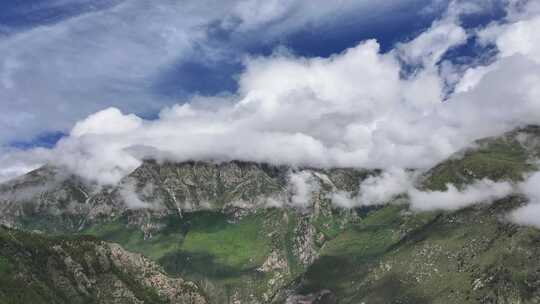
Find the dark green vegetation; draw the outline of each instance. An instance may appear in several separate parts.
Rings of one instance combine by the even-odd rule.
[[[165,228],[161,230],[159,234],[147,239],[143,232],[137,226],[129,225],[127,217],[123,216],[115,219],[94,225],[79,233],[92,235],[102,240],[120,243],[127,250],[135,252],[139,252],[150,258],[157,260],[165,255],[178,249],[179,244],[182,242],[187,228],[182,221],[178,221],[171,217],[163,220]]]
[[[476,142],[476,147],[462,152],[448,160],[436,166],[427,173],[428,178],[424,182],[425,188],[433,190],[445,190],[448,183],[460,186],[471,182],[476,179],[487,178],[496,181],[504,180],[519,181],[523,179],[523,173],[538,170],[537,166],[531,162],[539,157],[540,151],[540,145],[537,143],[540,138],[540,128],[531,126],[527,128],[515,131],[500,137],[481,140]]]
[[[158,234],[149,239],[145,239],[144,235],[138,228],[129,225],[126,218],[119,218],[110,222],[93,226],[81,233],[91,234],[101,239],[122,244],[128,250],[141,253],[160,263],[168,273],[196,281],[201,286],[205,286],[210,293],[209,297],[217,304],[233,300],[233,293],[242,298],[248,297],[252,294],[261,297],[268,288],[269,281],[277,274],[284,283],[292,282],[295,275],[300,274],[304,268],[293,250],[298,232],[297,214],[291,211],[276,209],[259,209],[237,220],[232,220],[230,216],[220,212],[210,211],[200,211],[186,214],[182,217],[176,216],[169,216],[159,221],[160,230]],[[259,269],[273,252],[279,252],[280,258],[287,261],[276,261],[278,268],[265,271]]]
[[[145,239],[144,235],[137,227],[129,226],[125,218],[120,218],[102,225],[93,226],[81,233],[91,234],[101,239],[122,244],[128,250],[141,253],[164,264],[167,270],[172,272],[224,278],[238,275],[262,264],[269,252],[270,248],[269,240],[264,238],[261,229],[263,229],[266,213],[262,212],[248,216],[235,223],[229,222],[226,215],[216,212],[201,211],[187,214],[183,217],[175,216],[170,216],[161,220],[160,224],[164,226],[157,235],[149,239]]]
[[[526,202],[519,196],[508,197],[489,205],[477,205],[454,212],[412,213],[406,205],[393,205],[346,210],[334,208],[327,194],[337,190],[357,193],[359,181],[378,172],[347,169],[311,170],[319,185],[307,210],[288,208],[265,208],[265,197],[284,201],[291,195],[286,185],[290,168],[239,162],[216,164],[192,162],[181,164],[160,164],[148,161],[123,181],[134,185],[139,197],[159,206],[149,210],[130,210],[125,208],[116,189],[108,189],[93,196],[82,184],[73,181],[40,195],[39,205],[30,201],[22,210],[13,204],[3,209],[5,213],[15,215],[13,224],[21,229],[40,230],[58,236],[50,237],[7,229],[0,230],[0,303],[62,303],[74,297],[80,302],[97,303],[95,294],[99,290],[110,291],[110,275],[122,283],[134,298],[153,304],[168,300],[173,303],[191,303],[182,298],[166,297],[164,290],[200,291],[203,296],[193,303],[283,303],[296,304],[293,295],[312,299],[326,291],[329,301],[341,303],[540,303],[540,232],[536,229],[518,226],[507,221],[506,214]],[[462,152],[430,169],[419,181],[421,187],[428,190],[443,190],[449,182],[461,187],[478,179],[521,181],[526,173],[538,170],[533,161],[540,156],[540,128],[528,127],[499,137],[478,141],[476,147]],[[111,261],[115,259],[110,244],[98,240],[119,243],[128,251],[142,254],[161,266],[169,276],[164,276],[157,267],[128,261],[138,260],[124,250],[121,256],[132,256],[108,268],[93,266],[103,250]],[[75,269],[66,268],[66,255],[78,263],[85,275],[99,283],[81,294]],[[143,284],[149,268],[167,284],[156,289]],[[55,268],[68,283],[62,289],[55,285]],[[34,186],[46,177],[38,172],[30,180]],[[179,276],[196,284],[176,282],[171,277]],[[17,297],[23,287],[29,290],[21,301]],[[28,181],[23,180],[8,187],[23,187]],[[58,244],[63,251],[60,256],[55,248]],[[61,198],[61,204],[54,204],[56,197]]]
[[[100,303],[104,302],[113,303],[205,303],[204,299],[199,293],[195,285],[166,277],[157,266],[146,260],[124,251],[118,247],[109,245],[92,237],[48,237],[38,234],[18,231],[0,226],[0,304],[19,303]],[[151,282],[161,282],[159,288],[155,288]],[[177,296],[177,291],[184,294]]]
[[[473,207],[454,213],[436,213],[408,214],[404,208],[386,207],[374,212],[359,223],[325,245],[318,260],[310,266],[298,285],[299,290],[304,293],[325,289],[334,290],[341,303],[531,303],[540,296],[540,283],[539,279],[540,263],[536,258],[540,252],[540,233],[534,229],[517,226],[500,220],[509,210],[520,204],[520,198],[512,197],[498,202],[491,206]]]
[[[540,252],[540,232],[533,228],[522,227],[508,222],[505,218],[510,211],[524,203],[523,198],[514,196],[499,201],[490,206],[480,205],[453,212],[410,213],[405,206],[387,206],[375,211],[362,212],[366,215],[357,223],[325,244],[318,259],[298,281],[297,289],[305,294],[328,288],[337,294],[340,303],[533,303],[540,299],[540,263],[536,258]],[[478,141],[478,148],[466,151],[462,155],[443,162],[428,172],[423,181],[423,187],[434,190],[443,190],[449,182],[460,186],[482,178],[497,180],[521,181],[525,173],[538,169],[531,161],[537,159],[539,149],[538,141],[539,129],[534,126],[497,138]]]
[[[190,214],[187,219],[189,229],[183,241],[179,246],[178,251],[167,256],[162,256],[164,263],[172,265],[168,269],[174,269],[179,272],[186,272],[211,277],[228,277],[235,276],[255,268],[263,263],[270,250],[269,240],[261,233],[264,225],[264,214],[257,214],[246,217],[236,223],[230,223],[222,213],[201,212]]]

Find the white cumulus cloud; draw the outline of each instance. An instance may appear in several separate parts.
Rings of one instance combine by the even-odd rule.
[[[232,1],[200,0],[174,1],[170,0],[146,1],[128,0],[92,5],[89,0],[63,1],[19,5],[27,10],[19,13],[38,19],[55,7],[74,6],[82,8],[67,19],[56,15],[53,22],[28,26],[23,30],[10,30],[8,35],[0,35],[0,146],[15,140],[29,140],[44,132],[67,131],[75,122],[96,111],[111,106],[137,113],[154,113],[164,106],[178,102],[174,97],[163,96],[160,81],[176,68],[181,67],[183,63],[195,61],[210,66],[216,63],[236,64],[245,55],[243,45],[272,43],[307,26],[327,25],[342,21],[344,17],[365,20],[364,16],[383,16],[397,6],[417,5],[418,0],[405,0],[398,3],[374,4],[366,0],[343,0],[339,5],[326,1],[280,1],[236,0]],[[223,31],[223,37],[215,37],[213,31]],[[178,91],[183,90],[183,84],[179,79]],[[368,20],[359,23],[368,24]]]
[[[163,158],[174,161],[199,160],[227,161],[241,160],[314,167],[346,167],[379,168],[389,172],[395,168],[428,168],[479,138],[496,135],[522,125],[540,123],[540,69],[538,41],[528,29],[536,27],[536,17],[529,15],[492,26],[498,28],[491,37],[485,39],[486,43],[495,43],[502,53],[481,68],[475,66],[465,70],[465,79],[454,94],[444,97],[446,76],[439,68],[437,61],[448,49],[463,43],[465,38],[474,33],[465,33],[454,16],[449,14],[414,39],[400,44],[394,51],[382,53],[376,40],[363,41],[340,53],[324,58],[311,58],[295,56],[285,52],[277,52],[272,55],[246,58],[244,71],[238,78],[238,91],[233,94],[216,96],[196,96],[185,103],[164,108],[157,119],[147,120],[111,107],[98,112],[75,124],[69,136],[63,139],[52,150],[41,150],[40,157],[33,163],[27,159],[29,151],[0,159],[0,164],[5,175],[25,167],[33,167],[45,161],[60,165],[81,176],[105,184],[114,184],[138,166],[144,157]],[[385,200],[373,184],[364,191],[372,202]],[[512,49],[510,40],[503,38],[515,32],[519,34],[518,41],[532,45]],[[422,59],[422,66],[409,75],[403,76],[403,68]],[[281,13],[269,7],[268,18]],[[26,159],[11,166],[11,159]],[[21,111],[11,119],[24,119]],[[132,59],[146,58],[144,52]],[[399,189],[407,185],[388,184]],[[66,29],[54,28],[55,33]],[[121,64],[131,66],[129,61]]]

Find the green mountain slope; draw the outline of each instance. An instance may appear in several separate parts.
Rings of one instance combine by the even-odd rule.
[[[540,264],[537,260],[540,233],[537,229],[519,226],[511,223],[506,219],[509,211],[523,204],[524,198],[512,196],[495,202],[492,206],[478,205],[454,212],[434,212],[412,213],[404,206],[389,205],[371,212],[322,248],[320,256],[295,283],[294,289],[301,294],[309,294],[324,290],[332,290],[340,303],[536,303],[540,298],[540,282],[538,278]],[[488,178],[497,181],[521,181],[525,173],[537,170],[536,163],[540,150],[540,128],[528,127],[498,137],[478,141],[475,148],[461,152],[427,172],[422,180],[422,188],[430,190],[444,190],[448,183],[458,186],[464,186],[476,179]]]
[[[540,234],[539,230],[511,224],[506,218],[509,211],[525,203],[525,198],[515,195],[499,200],[491,205],[479,204],[454,212],[410,212],[404,197],[402,203],[346,210],[332,204],[330,194],[340,190],[358,194],[360,182],[379,171],[347,169],[328,169],[292,168],[243,162],[213,163],[196,162],[178,163],[159,163],[147,161],[115,187],[96,189],[93,185],[52,168],[44,168],[0,187],[0,221],[22,230],[37,230],[63,238],[91,241],[86,234],[102,240],[121,244],[127,251],[140,253],[160,265],[169,276],[178,276],[194,282],[209,303],[537,303],[540,299],[540,264],[536,260]],[[478,179],[522,181],[524,174],[538,170],[535,160],[540,156],[540,128],[531,126],[497,137],[478,141],[473,148],[460,152],[420,176],[418,187],[427,190],[444,190],[449,183],[461,188]],[[314,185],[307,206],[275,206],[275,202],[290,201],[293,194],[290,183],[290,174],[305,173]],[[150,208],[129,207],[131,193]],[[0,261],[0,271],[8,268],[10,255],[6,254]],[[22,267],[31,261],[22,260],[16,267]]]
[[[198,287],[193,283],[177,278],[168,277],[158,265],[139,255],[127,252],[117,245],[106,243],[90,237],[47,237],[39,234],[23,232],[0,226],[0,303],[142,303],[206,303],[206,300]]]
[[[332,290],[341,303],[532,303],[540,296],[540,283],[537,279],[540,264],[537,260],[540,233],[535,229],[516,226],[501,220],[510,208],[520,205],[520,198],[512,197],[498,202],[491,206],[471,207],[455,213],[436,213],[410,214],[404,208],[386,207],[366,217],[361,224],[355,225],[335,239],[327,243],[317,260],[300,279],[296,290],[305,294],[325,289]]]

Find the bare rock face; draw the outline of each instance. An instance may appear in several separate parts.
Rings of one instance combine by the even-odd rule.
[[[232,162],[220,163],[198,162],[170,163],[161,164],[151,161],[147,161],[122,182],[135,185],[135,191],[155,205],[171,210],[175,210],[180,213],[206,209],[220,209],[231,203],[242,203],[250,205],[256,205],[260,199],[283,190],[287,168],[247,162]]]
[[[168,163],[158,163],[154,161],[145,161],[142,165],[115,186],[101,187],[70,174],[61,168],[45,166],[19,178],[0,185],[0,223],[29,230],[40,230],[45,232],[68,233],[80,231],[93,224],[127,214],[131,225],[137,225],[149,237],[160,228],[149,224],[151,219],[203,210],[212,210],[230,214],[236,220],[248,214],[252,210],[283,203],[291,197],[288,185],[290,172],[301,170],[288,167],[236,161],[222,163],[200,162]],[[320,193],[336,189],[357,192],[358,180],[366,177],[369,171],[349,169],[314,170],[307,169],[324,186]],[[321,210],[319,202],[314,202],[313,211],[318,214]]]
[[[327,290],[324,290],[306,295],[293,295],[288,297],[285,304],[338,304],[337,299],[335,295],[331,291]]]
[[[121,248],[119,245],[106,243],[106,250],[109,254],[110,260],[116,269],[124,269],[132,273],[134,279],[142,283],[145,287],[156,291],[162,297],[169,300],[172,303],[179,303],[202,304],[207,302],[201,295],[197,285],[191,282],[187,282],[180,278],[173,278],[166,276],[163,272],[162,268],[142,255],[128,252]]]
[[[295,227],[294,252],[304,267],[305,266],[309,266],[317,257],[317,249],[315,243],[315,228],[310,224],[309,219],[303,218],[299,222],[296,228]]]
[[[42,219],[48,217],[45,230],[54,232],[77,231],[97,220],[122,214],[129,210],[134,222],[144,222],[144,218],[165,216],[169,214],[179,214],[201,210],[219,210],[232,207],[241,213],[247,207],[259,205],[266,197],[283,191],[286,180],[287,168],[242,162],[231,162],[219,164],[202,162],[170,163],[160,164],[153,161],[147,161],[114,187],[99,187],[70,174],[59,168],[45,166],[17,179],[0,185],[0,222],[6,225],[34,228],[27,223],[38,217]]]
[[[44,166],[16,179],[12,180],[0,185],[0,222],[8,226],[23,227],[30,230],[37,229],[57,233],[69,231],[77,231],[97,218],[113,216],[126,210],[125,204],[116,198],[115,192],[110,188],[102,188],[71,174],[62,169],[49,166]]]
[[[270,254],[265,261],[257,270],[261,272],[269,272],[277,270],[285,270],[288,266],[286,261],[284,257],[282,257],[281,253],[276,250],[275,250],[270,253]]]

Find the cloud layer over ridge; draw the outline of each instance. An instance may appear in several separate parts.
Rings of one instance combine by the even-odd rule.
[[[533,29],[540,25],[540,15],[533,4],[524,5],[510,1],[508,5],[509,17],[505,21],[470,31],[461,27],[459,15],[475,8],[456,4],[441,20],[436,20],[429,29],[412,40],[398,44],[394,50],[383,54],[376,40],[362,41],[356,46],[327,58],[308,58],[295,56],[282,49],[267,57],[251,57],[244,60],[245,70],[239,77],[236,94],[213,96],[197,96],[184,103],[165,108],[156,120],[146,120],[113,107],[95,113],[76,123],[70,134],[50,150],[42,149],[20,152],[6,152],[0,159],[0,176],[7,178],[46,161],[61,165],[86,178],[106,184],[114,183],[137,167],[144,157],[176,160],[244,160],[317,167],[427,168],[478,138],[497,134],[522,125],[540,123],[540,42]],[[473,37],[483,45],[494,45],[500,52],[486,63],[461,66],[444,60],[444,54],[450,49],[461,46]],[[457,89],[448,95],[448,83],[451,78]]]

